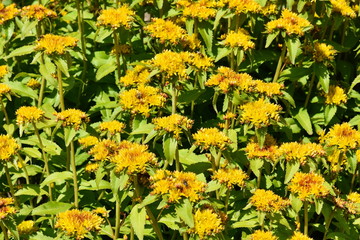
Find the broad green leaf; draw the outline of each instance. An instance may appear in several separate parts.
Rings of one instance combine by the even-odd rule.
[[[360,115],[356,115],[356,116],[352,118],[349,122],[350,127],[351,126],[360,125]]]
[[[328,93],[329,89],[330,81],[330,73],[327,67],[322,63],[314,63],[314,70],[315,74],[319,80],[320,84],[325,93]]]
[[[195,89],[191,90],[185,91],[180,94],[178,98],[178,102],[181,103],[189,103],[196,100],[197,99],[207,90],[204,89]]]
[[[228,48],[224,47],[226,48],[218,48],[217,50],[217,54],[215,60],[215,62],[217,62],[223,58],[227,56],[231,53],[232,50]]]
[[[45,215],[49,214],[51,215],[55,215],[59,213],[64,212],[70,209],[73,205],[68,203],[59,202],[53,201],[49,201],[33,209],[32,214],[33,215]]]
[[[148,121],[141,121],[137,127],[136,125],[136,129],[134,125],[133,131],[129,134],[133,135],[142,134],[149,134],[153,129],[154,131],[155,126],[154,124],[148,123],[146,122]]]
[[[206,46],[206,48],[208,55],[212,56],[213,55],[212,51],[213,39],[214,39],[213,32],[210,28],[206,27],[203,27],[199,25],[199,26],[198,30],[204,41]]]
[[[259,177],[261,173],[262,165],[263,167],[264,161],[261,159],[251,159],[250,162],[250,168],[252,171],[256,176],[257,177]]]
[[[20,150],[28,156],[34,158],[38,158],[39,160],[42,156],[41,152],[38,149],[34,148],[25,147]]]
[[[192,211],[192,207],[191,203],[188,199],[184,199],[182,203],[176,204],[175,209],[175,210],[177,214],[180,218],[182,220],[191,228],[194,227],[194,221]]]
[[[284,183],[286,184],[292,179],[296,172],[298,172],[298,171],[300,167],[300,162],[298,161],[294,161],[296,162],[287,162],[286,166],[286,170]]]
[[[132,209],[130,213],[130,218],[131,226],[132,226],[137,237],[141,240],[144,238],[144,233],[146,218],[146,210],[145,208],[141,208],[140,209],[139,204],[136,204]]]
[[[257,128],[256,127],[255,132],[259,145],[260,149],[262,149],[265,142],[265,138],[267,133],[267,128],[265,127],[261,128]]]
[[[317,199],[317,198],[313,201],[315,201],[315,211],[318,215],[320,214],[324,204],[324,201],[321,199]]]
[[[15,193],[15,196],[27,195],[28,196],[38,196],[47,195],[48,193],[44,190],[39,187],[39,185],[26,185]]]
[[[179,228],[180,220],[178,216],[175,215],[177,214],[170,214],[170,213],[162,216],[158,222],[164,224],[171,229],[176,230],[180,229]]]
[[[302,208],[303,204],[303,202],[298,198],[291,194],[289,200],[290,198],[290,200],[292,207],[296,213],[299,213]]]
[[[215,30],[219,24],[220,21],[223,17],[228,11],[228,9],[219,9],[216,14],[215,19],[213,26],[213,30]]]
[[[213,181],[208,182],[206,192],[212,192],[217,190],[220,189],[221,185],[218,181],[211,180]]]
[[[265,48],[268,48],[276,37],[279,35],[279,31],[276,31],[276,32],[268,34],[267,36]]]
[[[152,203],[156,202],[158,200],[158,196],[156,195],[150,194],[146,196],[140,204],[139,207],[142,208],[146,206],[151,204]]]
[[[107,63],[101,66],[100,67],[97,71],[96,74],[96,80],[99,80],[111,73],[115,71],[117,68],[116,64],[112,62],[108,63]]]
[[[298,55],[299,51],[301,51],[301,43],[299,39],[297,38],[292,38],[286,37],[288,38],[285,38],[286,47],[287,47],[289,53],[289,57],[292,64],[295,64],[295,60]]]
[[[11,235],[14,238],[12,239],[18,240],[20,239],[16,224],[13,218],[5,218],[0,220],[6,228],[7,229],[10,231]]]
[[[9,55],[5,57],[7,58],[6,59],[18,56],[21,56],[29,54],[35,51],[33,45],[26,45],[28,46],[23,46],[15,49],[11,51]]]
[[[158,9],[162,9],[163,7],[163,0],[156,0],[156,2]]]
[[[358,75],[352,82],[350,88],[349,87],[348,94],[349,94],[355,86],[359,83],[360,83],[360,75]]]
[[[313,133],[312,125],[310,117],[307,111],[308,110],[304,108],[300,108],[298,112],[295,116],[295,118],[303,128],[309,135],[312,135]]]
[[[291,104],[291,106],[295,108],[296,106],[296,104],[292,96],[288,93],[284,91],[282,91],[282,95],[283,93],[282,98],[284,99]]]
[[[72,127],[65,127],[64,130],[64,135],[65,145],[68,147],[73,140],[77,133],[77,131]]]
[[[29,97],[33,99],[37,99],[38,97],[37,93],[32,89],[28,87],[20,82],[6,82],[6,84],[10,87],[12,92],[22,97]]]
[[[61,58],[58,58],[54,61],[56,65],[61,71],[61,72],[65,74],[65,76],[70,77],[70,75],[68,69],[68,65],[66,61]]]
[[[71,172],[67,171],[62,171],[64,172],[56,172],[51,174],[47,177],[44,180],[40,185],[42,187],[43,187],[51,183],[54,183],[61,184],[65,182],[65,180],[68,180],[73,178],[73,174]]]
[[[165,135],[164,134],[163,143],[163,149],[166,160],[168,161],[171,166],[175,157],[177,147],[177,143],[176,139],[172,138],[173,137],[169,137]]]
[[[335,115],[337,111],[337,106],[335,105],[326,105],[325,108],[324,117],[325,121],[325,125],[328,125],[329,123]]]

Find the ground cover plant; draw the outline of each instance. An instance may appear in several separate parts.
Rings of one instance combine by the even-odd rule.
[[[0,213],[1,239],[243,239],[254,240],[359,239],[360,221],[359,164],[360,160],[359,71],[359,2],[354,0],[136,0],[61,0],[3,0],[0,6]]]

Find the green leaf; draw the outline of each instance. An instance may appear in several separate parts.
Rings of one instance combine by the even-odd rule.
[[[5,225],[6,229],[7,229],[11,232],[11,236],[16,240],[20,239],[19,234],[17,228],[17,227],[13,218],[6,218],[1,220],[4,225]]]
[[[97,81],[101,79],[109,74],[113,72],[117,69],[117,66],[112,62],[108,63],[107,63],[99,67],[98,71],[96,73],[96,79]]]
[[[179,218],[176,214],[170,214],[170,213],[162,216],[158,222],[164,224],[171,229],[176,230],[180,229],[179,228],[180,219]]]
[[[300,167],[300,162],[298,161],[294,161],[296,162],[288,162],[286,165],[286,170],[284,183],[286,184],[292,179],[295,174],[299,169]]]
[[[70,209],[73,205],[68,203],[58,202],[54,201],[50,201],[48,202],[43,204],[33,209],[32,214],[33,215],[45,215],[49,214],[51,215],[55,215],[61,212],[64,212]]]
[[[352,126],[359,125],[360,123],[360,115],[356,115],[356,116],[352,118],[349,122],[349,125]]]
[[[299,51],[301,51],[301,43],[299,39],[297,38],[291,38],[287,37],[286,39],[285,37],[285,43],[287,47],[289,53],[289,57],[292,64],[295,64],[295,60],[298,55],[299,55]]]
[[[267,36],[265,48],[268,48],[276,37],[279,35],[279,31],[276,31],[276,32],[268,34]]]
[[[204,27],[200,25],[199,26],[198,30],[204,41],[206,46],[207,52],[211,57],[213,55],[212,52],[213,38],[214,40],[213,31],[208,27]]]
[[[231,53],[232,50],[228,48],[224,47],[226,48],[218,48],[217,50],[217,54],[215,60],[215,62],[217,62],[223,58],[227,56]]]
[[[58,58],[54,61],[56,65],[61,71],[61,72],[65,74],[65,76],[70,77],[70,75],[68,69],[68,65],[66,61],[61,58]]]
[[[175,157],[177,146],[177,140],[171,137],[164,135],[163,144],[163,149],[166,160],[168,161],[171,166]]]
[[[220,21],[223,17],[228,11],[228,9],[219,9],[216,14],[215,19],[213,26],[213,30],[215,30],[219,24]]]
[[[146,209],[144,208],[140,208],[139,203],[132,208],[132,209],[130,213],[130,218],[131,226],[132,226],[137,237],[141,240],[144,238],[144,234],[146,218]]]
[[[307,111],[308,110],[304,108],[300,108],[298,112],[295,116],[295,118],[303,128],[309,135],[312,135],[313,133],[312,125],[310,117]]]
[[[298,198],[291,194],[290,197],[290,199],[292,207],[296,213],[299,213],[303,205],[303,202]]]
[[[23,195],[30,196],[38,196],[47,195],[48,193],[42,189],[37,185],[26,185],[15,193],[15,196],[19,196]]]
[[[33,99],[37,99],[38,97],[38,96],[34,90],[28,87],[20,82],[9,82],[5,83],[11,88],[11,91],[22,97],[29,97]]]
[[[56,172],[51,174],[47,177],[44,180],[40,185],[42,187],[43,187],[51,183],[55,182],[59,184],[61,184],[65,182],[65,180],[67,180],[72,179],[73,175],[71,172],[67,171],[62,171],[64,172]]]
[[[190,199],[183,199],[185,200],[181,203],[177,204],[176,203],[175,210],[177,214],[180,218],[182,220],[191,228],[195,227],[194,226],[194,221],[192,211],[192,206],[190,201],[188,200]]]
[[[77,133],[77,131],[72,127],[65,127],[64,130],[64,135],[65,145],[68,147],[73,140]]]
[[[282,91],[283,95],[282,98],[284,99],[291,104],[291,106],[295,108],[296,106],[295,102],[292,96],[288,93],[284,91]]]
[[[260,149],[262,149],[265,142],[265,138],[267,133],[267,128],[265,127],[261,128],[257,128],[256,127],[255,132],[259,145]]]
[[[142,208],[155,202],[158,200],[158,197],[159,196],[150,194],[146,196],[140,204],[139,207]]]
[[[360,83],[360,75],[358,75],[352,82],[350,88],[349,87],[348,94],[349,94],[355,86],[359,83]]]
[[[196,100],[197,99],[207,90],[204,89],[195,89],[191,90],[185,91],[180,94],[178,98],[178,102],[181,103],[189,103]]]
[[[328,93],[329,89],[330,79],[330,73],[328,69],[324,64],[320,63],[314,63],[314,72],[317,77],[318,78],[323,90],[326,92],[324,93]]]
[[[325,121],[325,125],[328,125],[331,120],[332,120],[335,115],[337,111],[337,106],[335,105],[326,105],[325,108],[324,117]]]
[[[156,2],[158,9],[162,9],[163,7],[163,0],[156,0]]]
[[[11,51],[9,55],[4,58],[6,59],[11,58],[13,57],[26,55],[31,53],[35,51],[33,45],[26,45],[28,46],[23,46],[15,49]]]
[[[259,177],[261,173],[261,169],[264,163],[265,162],[261,159],[251,159],[250,162],[250,168],[256,176],[257,177]]]

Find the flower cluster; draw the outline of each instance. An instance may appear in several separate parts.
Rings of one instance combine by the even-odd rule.
[[[326,196],[329,192],[329,189],[324,185],[325,181],[323,177],[317,174],[312,172],[308,173],[297,172],[292,179],[288,187],[291,192],[298,195],[299,198],[303,201],[311,200],[313,198],[318,198]]]
[[[240,187],[244,187],[245,185],[245,180],[248,179],[248,175],[243,171],[239,169],[235,168],[220,168],[219,170],[215,171],[213,175],[212,174],[212,179],[216,180],[220,183],[225,185],[226,187],[230,189],[234,187],[235,185]]]
[[[6,135],[0,135],[0,160],[5,161],[10,161],[11,157],[16,153],[20,146],[19,146],[14,138],[10,136]]]
[[[184,0],[178,0],[176,3],[178,8],[182,10],[182,14],[184,17],[191,18],[197,18],[201,20],[206,20],[211,17],[214,17],[216,13],[216,9],[215,8],[217,5],[216,1],[212,0],[202,0],[198,1]]]
[[[0,196],[0,220],[1,220],[7,217],[8,215],[13,214],[17,211],[16,210],[15,207],[11,206],[15,202],[13,198],[1,198]],[[1,150],[1,146],[0,144],[0,148]],[[1,134],[0,136],[1,138]]]
[[[197,133],[193,134],[193,137],[195,141],[194,145],[200,146],[204,149],[206,150],[210,148],[210,147],[214,147],[219,149],[222,150],[226,148],[226,146],[230,144],[231,143],[230,139],[222,132],[218,130],[220,129],[214,128],[201,128]]]
[[[107,26],[112,27],[110,28],[116,29],[120,27],[123,27],[128,29],[132,26],[131,25],[134,20],[135,13],[134,11],[130,9],[128,5],[124,5],[119,8],[115,9],[112,8],[103,10],[97,20],[98,21],[98,25]]]
[[[79,144],[83,146],[83,147],[87,147],[92,146],[98,143],[99,142],[98,138],[97,138],[93,136],[86,136],[88,137],[83,137],[78,140]]]
[[[5,7],[3,3],[0,3],[0,25],[4,24],[7,21],[12,19],[17,16],[18,13],[19,15],[20,10],[16,8],[16,6],[15,4],[11,4]]]
[[[192,233],[194,233],[198,235],[200,239],[205,239],[205,237],[209,236],[213,236],[218,233],[224,230],[224,227],[221,216],[214,211],[214,210],[210,208],[206,208],[201,210],[199,209],[195,212],[194,217],[194,228],[189,230]]]
[[[125,86],[130,86],[134,85],[145,84],[149,82],[150,80],[150,73],[148,69],[143,65],[136,65],[133,69],[129,70],[126,71],[126,75],[120,78],[119,82]]]
[[[27,84],[27,86],[31,88],[32,89],[36,89],[40,88],[41,85],[40,82],[35,79],[34,80],[33,78],[29,80]]]
[[[226,3],[228,4],[229,8],[234,9],[237,14],[246,13],[259,13],[261,10],[262,9],[260,4],[257,1],[253,0],[221,0],[221,2]]]
[[[356,16],[356,14],[354,10],[349,6],[348,1],[344,0],[330,0],[330,4],[331,3],[333,8],[332,8],[334,12],[338,12],[343,16],[353,18],[357,17]]]
[[[110,159],[110,158],[116,154],[119,149],[119,145],[114,141],[109,139],[106,139],[99,142],[98,142],[90,149],[89,154],[91,154],[93,156],[93,160],[98,161],[105,161]]]
[[[280,211],[284,209],[289,205],[290,205],[290,201],[282,198],[270,190],[258,189],[256,189],[251,198],[250,196],[250,204],[251,204],[256,207],[257,211],[270,212],[276,212]]]
[[[50,34],[46,34],[41,37],[37,42],[37,46],[34,48],[37,50],[43,50],[47,54],[64,54],[67,49],[68,48],[72,48],[76,46],[78,41],[76,38],[68,36],[61,36]]]
[[[276,240],[279,239],[275,236],[274,236],[273,232],[269,231],[260,230],[256,230],[253,234],[250,235],[250,240]]]
[[[21,223],[17,225],[17,230],[18,228],[19,235],[29,235],[37,231],[37,227],[35,226],[35,222],[31,220],[25,220],[27,221],[22,221]]]
[[[173,134],[176,139],[179,139],[183,129],[187,130],[191,129],[192,126],[194,121],[187,118],[178,114],[172,114],[172,115],[165,117],[155,118],[152,120],[155,125],[155,130],[165,130],[165,131]]]
[[[235,33],[235,31],[231,31],[227,34],[222,35],[220,39],[224,39],[223,44],[231,48],[238,47],[242,48],[244,50],[253,49],[255,46],[255,44],[252,40],[251,42],[251,37],[248,32],[244,29],[243,28],[239,28]]]
[[[38,20],[39,21],[44,19],[45,18],[52,18],[57,17],[57,15],[54,11],[47,8],[42,5],[36,4],[32,5],[31,5],[23,7],[21,11],[21,16],[31,19],[33,18]]]
[[[347,123],[344,123],[340,124],[335,124],[326,135],[320,137],[322,143],[323,142],[328,146],[335,146],[339,149],[345,151],[349,149],[354,149],[360,146],[360,132],[354,129]]]
[[[313,240],[313,239],[305,235],[300,232],[295,231],[293,235],[289,240]]]
[[[325,102],[326,104],[335,105],[339,105],[347,102],[347,96],[343,88],[334,85],[330,85],[329,88],[328,93],[326,93],[324,94],[326,99],[325,98]]]
[[[22,106],[24,107],[20,107],[16,112],[17,117],[16,121],[18,125],[22,125],[30,123],[34,123],[42,120],[44,117],[45,112],[38,108],[34,106]]]
[[[62,126],[70,126],[77,130],[80,128],[81,124],[83,124],[89,121],[90,120],[86,113],[81,111],[82,110],[74,109],[70,109],[57,113],[56,111],[54,114],[56,117],[56,121],[62,121]]]
[[[273,161],[273,162],[277,159],[278,155],[278,147],[275,140],[271,135],[267,134],[265,137],[265,141],[262,148],[260,148],[260,146],[256,139],[252,139],[247,145],[245,149],[246,154],[249,159],[256,159],[256,158]]]
[[[8,66],[6,65],[1,65],[0,68],[0,78],[3,78],[7,73],[8,75]]]
[[[117,134],[115,133],[120,133],[124,130],[125,126],[125,124],[116,120],[112,120],[114,121],[102,122],[99,127],[101,131],[106,132],[107,132],[112,135]]]
[[[284,143],[279,147],[278,151],[278,155],[282,156],[284,157],[286,161],[299,161],[302,165],[305,164],[308,158],[315,158],[319,156],[324,156],[326,153],[322,146],[318,144],[314,143],[305,143],[291,142],[287,142],[289,143]]]
[[[333,46],[323,43],[316,42],[314,45],[313,58],[318,62],[333,61],[337,52],[334,48]]]
[[[2,83],[0,83],[0,97],[2,97],[2,96],[11,92],[11,88],[6,84]]]
[[[174,44],[178,44],[181,40],[182,42],[183,38],[187,36],[186,31],[176,24],[169,20],[165,20],[160,18],[154,18],[153,20],[152,18],[152,23],[144,27],[144,30],[150,33],[151,37],[156,38],[158,38],[161,43],[170,42],[168,43]]]

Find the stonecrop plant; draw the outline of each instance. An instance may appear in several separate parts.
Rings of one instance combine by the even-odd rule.
[[[360,2],[354,0],[161,0],[2,0],[0,7],[0,240],[86,239],[215,240],[354,240],[360,238],[360,58]]]

